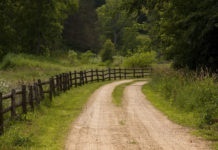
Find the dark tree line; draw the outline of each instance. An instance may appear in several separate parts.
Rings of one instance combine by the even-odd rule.
[[[151,1],[145,0],[124,0],[124,8],[131,13],[136,11],[138,15],[144,13],[147,17],[146,23],[149,34],[152,41],[151,46],[168,59],[173,60],[174,64],[174,67],[179,68],[187,67],[191,69],[197,69],[203,67],[208,67],[214,71],[218,69],[218,4],[218,0],[200,0],[202,1],[194,0],[185,1],[181,0],[162,0],[164,1],[156,0]]]
[[[0,57],[9,52],[19,53],[21,52],[34,54],[41,55],[48,53],[51,51],[59,49],[61,45],[63,25],[64,19],[71,13],[76,10],[78,3],[74,0],[64,0],[66,1],[58,0],[53,1],[37,0],[1,0],[0,3]]]

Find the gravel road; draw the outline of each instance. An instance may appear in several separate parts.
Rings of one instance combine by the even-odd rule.
[[[209,150],[208,145],[206,142],[195,137],[190,134],[190,130],[171,122],[160,112],[153,107],[141,91],[141,88],[147,81],[137,82],[126,87],[124,91],[123,102],[122,108],[115,106],[112,102],[112,92],[117,85],[129,82],[132,80],[124,80],[122,81],[117,81],[103,86],[95,91],[90,98],[83,112],[73,124],[65,145],[65,150]]]

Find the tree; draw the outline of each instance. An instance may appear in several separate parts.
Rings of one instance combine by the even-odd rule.
[[[138,31],[133,28],[135,21],[132,15],[128,15],[126,11],[121,9],[121,7],[122,1],[114,0],[106,0],[106,3],[97,9],[99,27],[101,34],[101,41],[103,42],[107,39],[111,39],[111,40],[114,44],[116,49],[122,50],[123,48],[126,52],[127,49],[133,49],[132,44],[128,44],[133,42],[136,38]]]
[[[108,40],[106,40],[101,51],[100,52],[101,58],[102,56],[102,61],[112,61],[115,50],[115,46],[114,45],[109,38]]]
[[[217,48],[218,38],[218,29],[217,25],[218,19],[218,14],[217,10],[218,6],[218,2],[215,0],[205,0],[199,1],[195,0],[185,1],[180,0],[162,1],[153,1],[153,3],[149,3],[149,1],[138,1],[136,8],[132,4],[137,0],[131,0],[129,4],[127,1],[127,9],[132,10],[141,10],[143,7],[146,8],[146,14],[148,17],[148,23],[150,27],[149,34],[152,40],[152,46],[159,45],[155,47],[164,53],[167,59],[172,59],[176,68],[187,67],[193,70],[202,67],[207,67],[214,71],[218,68],[218,52]]]
[[[24,0],[19,0],[15,1],[11,0],[4,0],[0,2],[0,29],[1,33],[0,38],[0,48],[1,53],[5,54],[8,52],[17,52],[15,53],[21,52],[30,53],[40,55],[50,50],[54,50],[59,48],[61,44],[62,39],[63,21],[70,12],[71,14],[73,10],[75,10],[77,5],[76,0],[68,0],[64,1],[60,0],[53,1],[34,0],[30,1]]]
[[[63,35],[64,37],[64,41],[67,46],[67,48],[71,49],[75,49],[81,52],[84,52],[88,50],[91,50],[97,53],[100,46],[99,45],[99,38],[98,40],[99,35],[96,26],[97,26],[96,21],[97,23],[97,15],[95,9],[102,4],[96,0],[80,0],[79,3],[79,7],[77,12],[69,16],[67,20],[65,22]]]

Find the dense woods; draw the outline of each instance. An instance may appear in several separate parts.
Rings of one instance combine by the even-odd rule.
[[[204,67],[209,68],[214,71],[218,68],[218,52],[217,48],[218,38],[218,2],[215,0],[204,0],[199,2],[195,0],[187,1],[177,0],[163,1],[155,0],[151,1],[145,0],[124,0],[120,1],[114,0],[90,0],[44,1],[32,1],[20,0],[16,1],[10,0],[3,0],[0,3],[0,52],[1,59],[6,54],[10,52],[17,53],[28,53],[36,55],[42,55],[49,56],[57,51],[64,52],[71,50],[78,52],[85,52],[89,50],[97,54],[103,54],[105,43],[110,40],[115,49],[114,52],[108,52],[108,59],[111,60],[113,56],[130,56],[136,53],[140,53],[150,51],[156,51],[158,61],[166,59],[173,61],[174,68],[188,68],[193,70]]]

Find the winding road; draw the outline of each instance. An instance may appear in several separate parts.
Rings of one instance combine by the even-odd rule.
[[[190,130],[174,123],[170,121],[160,112],[152,106],[141,91],[141,88],[147,81],[142,81],[134,83],[126,87],[124,91],[122,108],[115,106],[112,102],[112,92],[116,86],[125,83],[133,81],[131,80],[124,80],[122,81],[117,81],[103,86],[95,91],[90,98],[83,112],[73,124],[65,145],[65,150],[208,150],[209,148],[208,144],[204,141],[195,137],[190,134]]]

